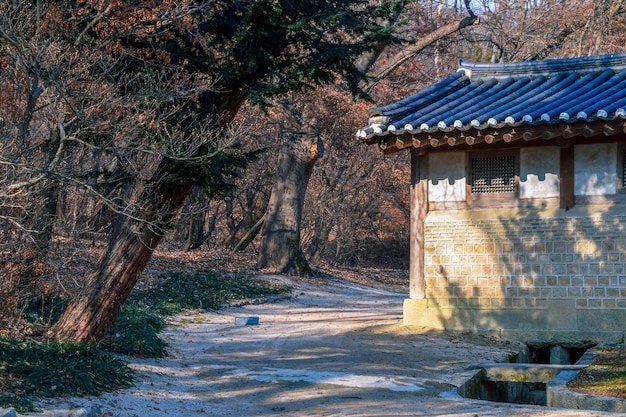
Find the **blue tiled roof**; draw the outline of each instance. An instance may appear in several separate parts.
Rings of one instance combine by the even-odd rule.
[[[370,125],[357,131],[357,138],[369,143],[399,135],[423,136],[433,134],[449,133],[453,135],[468,131],[477,132],[506,128],[532,127],[542,125],[565,125],[626,119],[626,53],[597,56],[497,64],[471,63],[461,61],[457,72],[429,88],[395,103],[370,110]]]

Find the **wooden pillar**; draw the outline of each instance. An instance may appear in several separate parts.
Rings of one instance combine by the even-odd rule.
[[[427,155],[424,149],[419,149],[413,148],[411,151],[411,180],[410,203],[411,214],[410,223],[410,298],[415,299],[424,299],[426,294],[425,289],[425,258],[424,254],[425,242],[425,219],[428,212],[428,162]]]
[[[574,207],[575,203],[574,176],[575,173],[574,168],[574,148],[570,141],[569,146],[560,147],[560,208],[563,209],[568,210]]]

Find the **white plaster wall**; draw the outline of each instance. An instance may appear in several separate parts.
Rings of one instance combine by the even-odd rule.
[[[560,152],[557,146],[544,147],[524,148],[520,149],[520,199],[555,197],[559,197],[560,193],[559,169],[560,161]]]
[[[592,144],[578,145],[574,147],[575,163],[575,195],[604,195],[616,193],[617,175],[616,157],[617,147],[617,143],[609,143],[605,144]]]
[[[429,182],[428,187],[429,201],[440,202],[465,201],[466,197],[466,171],[465,166],[466,156],[464,152],[447,152],[443,153],[429,153]]]

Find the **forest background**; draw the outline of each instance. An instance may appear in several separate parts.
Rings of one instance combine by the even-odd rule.
[[[42,335],[52,340],[97,341],[105,335],[157,248],[197,252],[198,259],[215,250],[243,251],[261,270],[296,275],[310,275],[312,266],[408,270],[409,190],[410,167],[407,152],[387,157],[355,140],[355,131],[366,124],[368,108],[400,100],[454,72],[459,59],[477,62],[508,62],[626,51],[626,1],[611,0],[403,1],[148,1],[138,2],[81,0],[64,2],[0,1],[0,185],[0,330],[23,332],[24,305],[60,295],[74,297],[62,317]],[[92,270],[70,287],[63,279],[64,260],[53,254],[84,242],[104,250]]]

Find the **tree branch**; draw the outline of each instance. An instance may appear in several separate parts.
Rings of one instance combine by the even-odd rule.
[[[471,13],[471,15],[459,20],[441,27],[430,33],[421,39],[416,43],[407,47],[393,57],[387,65],[372,76],[372,81],[363,89],[368,92],[383,79],[387,77],[405,62],[413,58],[416,54],[437,41],[458,31],[466,27],[477,24],[479,20],[477,16]]]
[[[74,42],[74,46],[78,46],[80,43],[84,35],[97,23],[111,12],[112,8],[111,4],[109,4],[105,10],[97,15],[92,20],[83,30],[78,36]]]

